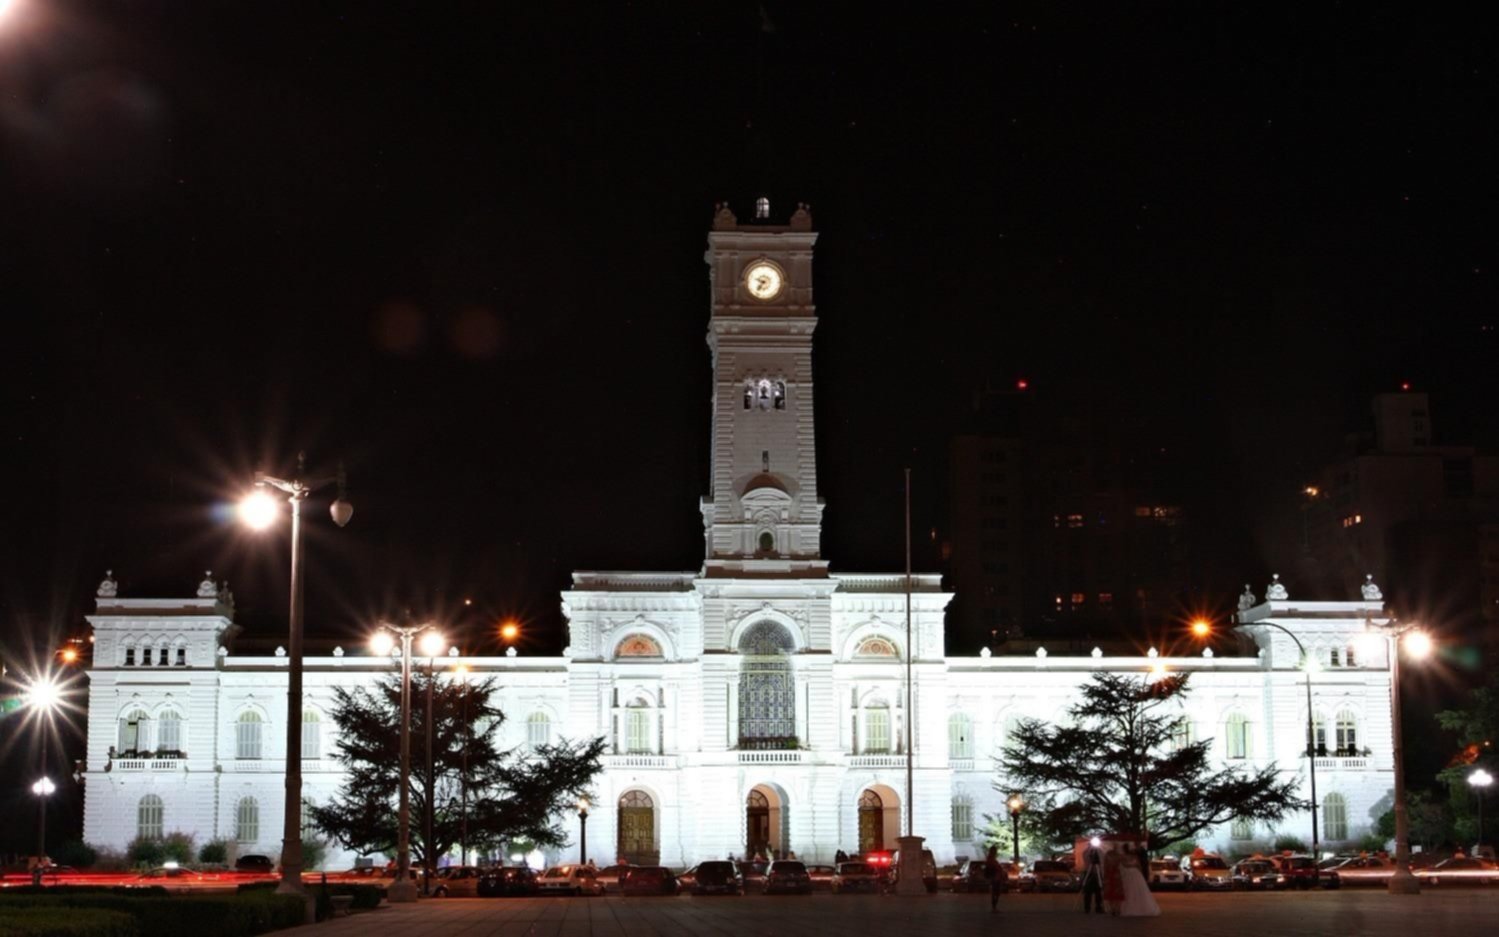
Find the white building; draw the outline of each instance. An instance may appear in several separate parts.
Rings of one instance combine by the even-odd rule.
[[[1383,654],[1354,653],[1354,638],[1384,614],[1377,590],[1367,584],[1362,602],[1295,602],[1276,584],[1267,601],[1241,600],[1240,622],[1259,647],[1259,656],[1008,656],[948,657],[942,639],[947,594],[937,574],[911,580],[909,647],[903,575],[831,572],[819,549],[823,503],[817,488],[812,366],[814,233],[804,205],[782,226],[739,223],[726,206],[716,214],[706,256],[713,293],[708,338],[714,370],[709,493],[701,500],[706,557],[700,570],[676,572],[578,572],[562,600],[572,642],[561,657],[468,657],[473,673],[499,675],[507,745],[527,746],[549,738],[606,736],[609,748],[590,825],[590,855],[682,864],[762,847],[825,862],[837,851],[894,845],[909,795],[915,803],[914,826],[942,861],[976,852],[985,814],[1003,815],[1006,791],[995,789],[992,757],[1020,718],[1062,719],[1078,685],[1100,670],[1143,673],[1155,665],[1194,675],[1181,731],[1208,739],[1222,762],[1252,768],[1272,762],[1305,781],[1306,696],[1296,646],[1270,622],[1296,633],[1317,661],[1313,705],[1327,749],[1346,754],[1315,759],[1324,843],[1358,839],[1388,805],[1392,776],[1389,674]],[[85,839],[120,848],[136,835],[180,831],[237,841],[241,852],[278,852],[282,825],[286,657],[232,654],[232,608],[210,578],[188,599],[124,599],[110,578],[99,590],[90,690]],[[336,654],[307,658],[302,743],[305,798],[323,803],[342,783],[330,713],[334,688],[366,684],[392,668],[387,658]],[[1225,850],[1273,832],[1232,823],[1200,838]],[[914,792],[907,792],[905,725],[912,718]],[[1289,816],[1279,830],[1309,839],[1309,817]],[[914,704],[908,714],[904,687],[910,653]]]

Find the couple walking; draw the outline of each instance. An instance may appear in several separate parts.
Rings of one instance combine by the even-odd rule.
[[[1083,866],[1082,893],[1085,913],[1092,911],[1102,913],[1106,905],[1114,916],[1155,916],[1160,914],[1159,907],[1150,891],[1145,878],[1141,855],[1133,843],[1117,843],[1113,849],[1102,850],[1100,838],[1094,837],[1083,853]]]

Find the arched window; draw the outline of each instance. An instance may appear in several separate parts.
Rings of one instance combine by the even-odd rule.
[[[165,667],[170,665],[170,659],[169,648],[164,642],[159,649],[159,666]]]
[[[141,649],[142,656],[141,661],[141,666],[151,666],[152,662],[152,649],[150,645],[143,645]]]
[[[1228,759],[1246,759],[1250,757],[1252,750],[1252,743],[1251,726],[1246,716],[1241,713],[1233,713],[1228,718],[1225,725],[1226,733],[1226,753]]]
[[[171,709],[161,712],[158,724],[157,750],[161,752],[180,752],[183,748],[181,729],[181,718],[179,713]]]
[[[117,743],[117,752],[123,756],[140,751],[142,747],[149,744],[146,738],[148,718],[144,710],[134,709],[120,719]]]
[[[999,722],[995,748],[996,754],[1002,753],[1005,747],[1015,744],[1018,739],[1018,733],[1023,719],[1018,713],[1012,712],[1005,715]]]
[[[1327,741],[1327,726],[1325,717],[1321,714],[1315,714],[1313,721],[1313,743],[1314,747],[1313,754],[1320,757],[1326,757],[1329,751]]]
[[[786,385],[781,380],[773,383],[772,390],[773,408],[777,410],[784,410],[786,398]]]
[[[893,643],[883,637],[869,637],[860,642],[855,651],[855,656],[862,657],[897,657],[898,653]]]
[[[259,824],[259,810],[258,803],[254,797],[244,797],[238,801],[236,809],[235,832],[236,842],[240,844],[252,844],[258,842]]]
[[[756,386],[756,397],[759,408],[766,411],[772,407],[772,387],[771,382],[767,379],[761,379]]]
[[[770,203],[767,197],[762,196],[756,199],[755,206],[755,216],[756,220],[767,220],[770,216]]]
[[[628,708],[626,716],[626,752],[633,754],[647,754],[652,752],[650,725],[650,711],[642,706]]]
[[[319,714],[315,710],[305,709],[302,718],[301,749],[301,755],[303,759],[315,760],[321,758],[321,723]]]
[[[1253,825],[1251,821],[1243,818],[1235,818],[1232,823],[1230,829],[1230,839],[1236,841],[1246,841],[1253,838]]]
[[[1323,807],[1324,838],[1329,841],[1338,841],[1347,839],[1348,834],[1347,823],[1347,807],[1345,798],[1339,793],[1330,793],[1324,798]]]
[[[781,747],[796,740],[794,693],[788,656],[795,648],[790,634],[778,624],[770,621],[759,621],[746,630],[737,646],[742,656],[739,689],[739,737],[741,747]]]
[[[775,553],[775,538],[773,532],[769,531],[763,531],[759,534],[758,541],[758,550],[762,553]]]
[[[663,656],[660,645],[650,636],[642,634],[635,634],[627,637],[621,641],[616,650],[616,657],[645,657],[658,658]]]
[[[136,648],[134,644],[127,644],[125,648],[124,666],[134,666],[136,662]]]
[[[953,799],[951,806],[952,830],[952,836],[954,844],[968,843],[972,841],[974,832],[972,812],[973,808],[971,800],[964,796],[958,796]]]
[[[176,649],[176,666],[187,666],[186,651],[186,646],[178,646]]]
[[[259,760],[262,756],[262,735],[263,721],[258,713],[251,711],[246,711],[239,716],[236,725],[236,758],[240,760]]]
[[[649,795],[639,790],[632,790],[625,793],[618,802],[617,838],[620,855],[633,864],[654,864],[658,858],[655,839],[654,803]]]
[[[948,719],[949,757],[955,759],[967,759],[973,757],[973,738],[972,721],[965,713],[953,713]]]
[[[1337,752],[1344,757],[1351,757],[1357,755],[1357,727],[1355,714],[1348,710],[1343,710],[1337,713],[1335,723]]]
[[[141,839],[161,839],[163,835],[163,802],[160,797],[154,794],[147,794],[141,798],[138,804],[137,819],[137,836]]]
[[[1357,666],[1355,654],[1355,649],[1353,644],[1348,644],[1344,650],[1344,654],[1345,666],[1352,668]]]
[[[551,733],[549,716],[544,712],[539,711],[529,714],[527,721],[527,742],[533,749],[548,744],[550,740]]]
[[[744,390],[743,397],[743,409],[748,410],[752,409],[754,403],[755,395],[753,386],[747,384]]]
[[[1332,668],[1338,668],[1342,666],[1341,659],[1341,653],[1340,648],[1334,647],[1329,649],[1329,666]]]
[[[866,710],[865,719],[865,741],[864,752],[872,754],[890,753],[891,739],[889,711],[882,703]]]

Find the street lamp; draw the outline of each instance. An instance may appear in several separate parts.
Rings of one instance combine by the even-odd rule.
[[[585,797],[580,797],[577,802],[577,809],[580,822],[580,865],[586,865],[587,861],[586,846],[586,823],[588,816],[589,800]]]
[[[40,885],[46,852],[45,844],[46,800],[56,789],[54,784],[46,775],[48,768],[48,741],[51,729],[50,720],[61,703],[62,689],[49,674],[29,680],[23,695],[22,704],[33,713],[39,735],[39,761],[42,777],[30,788],[38,797],[37,850],[32,876],[33,885]]]
[[[418,888],[410,881],[409,807],[411,646],[414,637],[424,632],[436,633],[433,625],[398,626],[382,622],[371,639],[371,646],[375,653],[382,656],[390,655],[399,639],[401,651],[400,758],[397,870],[397,880],[387,889],[387,900],[393,903],[416,901]]]
[[[341,465],[336,476],[318,479],[305,479],[305,454],[298,454],[298,478],[287,480],[257,472],[255,489],[241,501],[239,514],[244,523],[256,531],[266,530],[275,523],[281,505],[270,490],[280,491],[291,508],[291,555],[285,779],[283,814],[283,844],[281,858],[281,881],[276,891],[283,894],[306,895],[301,879],[303,865],[301,817],[302,791],[301,751],[303,679],[303,559],[301,545],[301,505],[313,490],[336,482],[339,496],[330,505],[330,516],[337,526],[344,527],[352,517],[353,506],[344,499],[345,476]]]
[[[1477,844],[1481,848],[1485,842],[1484,819],[1484,802],[1487,788],[1492,784],[1494,779],[1492,775],[1482,768],[1478,768],[1468,776],[1467,781],[1478,793],[1478,810],[1479,826]]]
[[[1306,751],[1308,766],[1313,865],[1313,878],[1318,877],[1320,859],[1317,814],[1318,807],[1316,785],[1316,748],[1314,734],[1314,715],[1312,689],[1312,675],[1316,668],[1316,663],[1298,637],[1291,631],[1283,626],[1269,620],[1258,620],[1247,624],[1272,628],[1288,636],[1294,643],[1300,653],[1305,680],[1307,706],[1306,727]],[[1192,632],[1201,639],[1211,635],[1211,627],[1206,621],[1198,620],[1192,624]]]
[[[435,871],[434,838],[435,794],[435,773],[433,691],[435,680],[435,659],[445,651],[447,645],[442,635],[435,630],[428,630],[421,636],[420,647],[422,654],[427,657],[428,672],[427,677],[425,715],[425,737],[426,787],[424,799],[424,861],[423,894],[430,894],[431,880]]]
[[[1018,822],[1025,805],[1023,798],[1018,794],[1011,796],[1007,802],[1012,823],[1013,861],[1018,871],[1020,862],[1018,846]]]
[[[1419,894],[1419,884],[1409,868],[1409,830],[1403,759],[1403,734],[1400,701],[1400,647],[1416,661],[1427,657],[1433,649],[1432,638],[1412,625],[1398,626],[1392,619],[1376,631],[1372,621],[1365,619],[1366,630],[1359,642],[1380,641],[1385,645],[1390,672],[1390,698],[1393,742],[1394,806],[1396,832],[1396,856],[1395,869],[1388,883],[1388,891],[1393,894]]]

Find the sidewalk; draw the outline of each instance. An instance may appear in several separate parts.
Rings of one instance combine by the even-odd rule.
[[[990,915],[986,895],[943,895],[920,898],[861,896],[493,899],[435,899],[346,916],[317,926],[278,932],[299,937],[509,937],[520,934],[529,937],[636,937],[640,935],[752,935],[756,937],[972,937],[976,934],[1001,933],[1030,937],[1138,934],[1153,937],[1280,937],[1364,935],[1371,937],[1416,937],[1423,934],[1492,932],[1499,927],[1499,889],[1429,890],[1416,897],[1396,897],[1379,890],[1298,893],[1160,894],[1161,918],[1128,919],[1082,914],[1078,897],[1067,895],[1006,895],[999,914]]]

